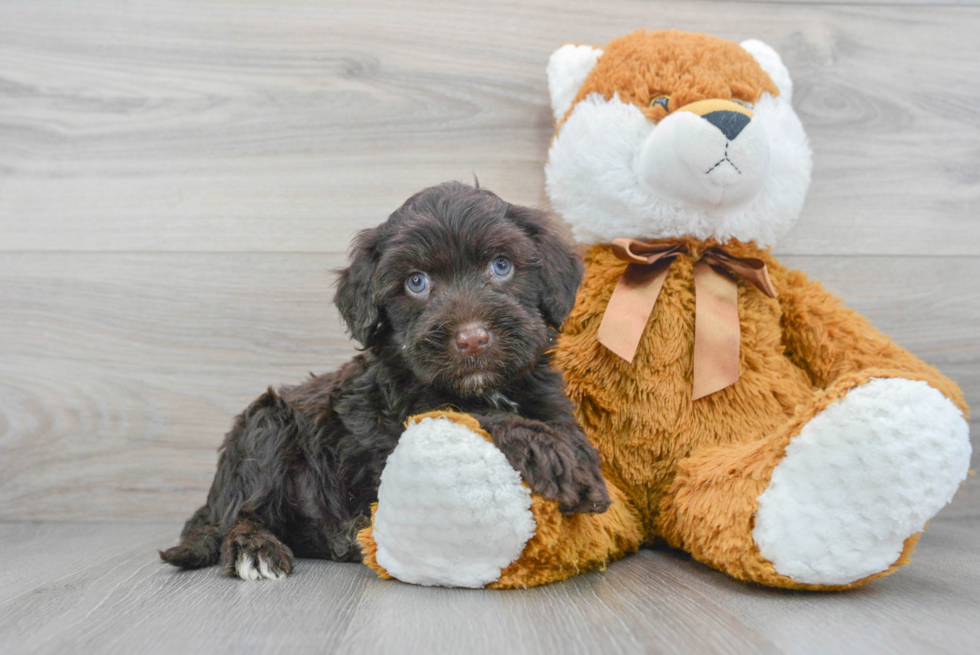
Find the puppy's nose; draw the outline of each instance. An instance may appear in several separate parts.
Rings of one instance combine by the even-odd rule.
[[[488,331],[481,325],[475,324],[468,324],[459,329],[455,338],[455,344],[458,351],[462,354],[468,356],[476,355],[481,353],[487,349],[490,338]]]

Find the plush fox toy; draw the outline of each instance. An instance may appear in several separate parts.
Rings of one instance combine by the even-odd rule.
[[[603,47],[565,45],[551,56],[547,78],[556,126],[546,171],[549,200],[586,250],[586,276],[554,354],[585,432],[600,451],[613,504],[605,514],[562,516],[553,502],[532,495],[472,418],[448,412],[414,418],[383,475],[373,526],[360,535],[367,563],[381,573],[414,583],[456,586],[522,587],[550,582],[606,563],[646,544],[667,543],[736,578],[777,587],[836,590],[860,585],[905,565],[925,524],[950,500],[967,473],[971,451],[963,396],[955,384],[892,342],[803,273],[785,269],[767,250],[798,218],[810,179],[811,155],[803,129],[792,107],[792,81],[778,54],[761,41],[731,42],[697,33],[637,31]],[[452,459],[433,455],[454,448]]]

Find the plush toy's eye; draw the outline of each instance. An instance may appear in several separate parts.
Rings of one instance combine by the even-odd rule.
[[[669,106],[670,95],[661,94],[653,97],[650,101],[648,106],[651,108],[658,106],[662,107],[665,111],[669,111]]]
[[[498,277],[505,277],[510,274],[513,269],[512,261],[502,256],[498,256],[490,263],[490,270],[492,274]]]
[[[425,273],[419,272],[415,272],[406,279],[405,286],[409,293],[415,296],[422,297],[427,295],[429,290],[429,278]]]
[[[752,107],[752,103],[746,102],[738,99],[732,98],[731,101],[732,102],[739,105],[747,108],[751,108]]]

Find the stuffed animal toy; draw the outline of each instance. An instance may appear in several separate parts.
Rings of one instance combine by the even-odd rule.
[[[759,41],[732,42],[697,33],[642,30],[613,40],[603,48],[567,44],[551,55],[548,82],[556,128],[546,168],[547,191],[553,207],[586,249],[586,276],[553,355],[586,434],[600,452],[613,504],[604,514],[561,515],[554,502],[531,494],[473,418],[446,411],[413,419],[384,470],[373,525],[360,534],[367,564],[383,575],[429,585],[520,587],[555,581],[604,564],[647,544],[666,543],[735,578],[775,587],[843,590],[888,574],[906,563],[925,524],[951,499],[967,472],[971,452],[964,399],[956,385],[884,336],[808,276],[783,267],[768,250],[799,216],[810,178],[811,154],[803,128],[791,106],[793,83],[777,52]]]

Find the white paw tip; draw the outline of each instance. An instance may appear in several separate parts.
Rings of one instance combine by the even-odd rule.
[[[254,581],[264,579],[277,580],[285,578],[287,575],[284,571],[270,563],[267,558],[260,555],[256,556],[249,553],[241,553],[236,562],[236,573],[241,580]]]

